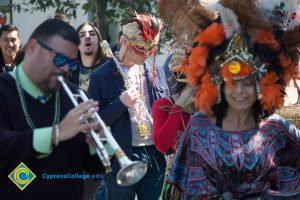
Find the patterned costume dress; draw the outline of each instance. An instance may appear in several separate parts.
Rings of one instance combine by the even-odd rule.
[[[255,128],[243,131],[226,131],[211,123],[208,116],[202,113],[198,113],[192,117],[186,130],[168,177],[166,181],[176,186],[183,192],[182,199],[274,199],[276,196],[283,199],[300,199],[295,197],[300,192],[299,181],[299,174],[300,166],[299,159],[300,137],[300,131],[297,129],[286,120],[276,115],[271,116],[268,120],[262,121]]]

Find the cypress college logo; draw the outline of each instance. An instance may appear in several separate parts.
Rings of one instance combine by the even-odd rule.
[[[36,176],[22,161],[9,175],[8,177],[15,185],[19,187],[19,189],[23,191],[36,177]]]

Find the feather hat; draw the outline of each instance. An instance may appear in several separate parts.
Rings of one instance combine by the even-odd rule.
[[[193,40],[193,46],[187,49],[187,56],[183,61],[180,68],[176,68],[185,74],[190,84],[195,87],[195,104],[200,111],[213,115],[215,114],[211,108],[222,101],[221,94],[221,85],[225,84],[230,87],[232,86],[234,81],[243,79],[251,76],[256,82],[256,91],[262,111],[261,116],[266,117],[273,113],[276,109],[283,105],[286,84],[298,71],[297,67],[299,58],[300,38],[300,32],[299,17],[300,13],[298,0],[275,0],[271,1],[261,0],[226,0],[212,1],[208,0],[204,1],[194,0],[158,0],[158,7],[162,18],[166,23],[170,23],[171,30],[178,41]],[[192,39],[196,31],[197,36]]]
[[[122,28],[123,35],[128,39],[132,41],[138,41],[137,37],[141,35],[144,38],[145,42],[145,47],[150,49],[154,47],[156,45],[155,44],[154,40],[156,37],[160,32],[163,26],[161,21],[153,16],[141,14],[139,14],[135,11],[131,11],[130,13],[132,16],[130,22],[130,23],[124,25]]]
[[[130,45],[136,45],[140,47],[138,49],[149,56],[153,53],[152,70],[152,83],[155,84],[155,58],[157,41],[155,41],[163,27],[161,20],[153,16],[144,14],[139,14],[135,11],[131,11],[130,14],[131,14],[131,18],[129,23],[125,24],[122,28],[122,32],[125,38],[126,38],[130,41]],[[143,40],[139,39],[139,36],[142,36]]]

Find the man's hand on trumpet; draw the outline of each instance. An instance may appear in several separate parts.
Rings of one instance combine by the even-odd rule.
[[[86,120],[91,119],[94,112],[96,112],[99,110],[98,103],[97,101],[89,100],[79,104],[78,106],[69,111],[67,115],[64,118],[59,124],[58,126],[59,136],[59,142],[67,140],[72,138],[80,132],[86,132],[92,129],[96,132],[100,132],[101,128],[98,122],[94,121],[87,123],[86,124]],[[55,143],[57,129],[56,131],[54,127],[53,130],[53,143]]]
[[[120,99],[122,103],[126,106],[130,108],[134,106],[137,102],[140,96],[139,91],[137,90],[133,87],[131,87],[120,95]]]

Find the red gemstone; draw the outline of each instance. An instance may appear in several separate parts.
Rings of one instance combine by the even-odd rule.
[[[292,12],[291,15],[291,19],[294,19],[292,20],[296,19],[297,15],[296,12]]]

